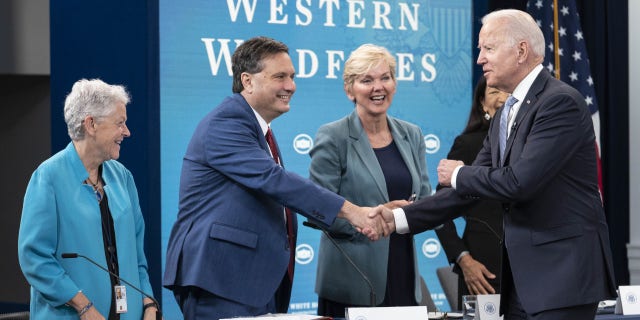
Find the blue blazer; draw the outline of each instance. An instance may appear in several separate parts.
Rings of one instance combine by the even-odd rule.
[[[311,179],[329,190],[336,192],[355,204],[362,206],[375,206],[389,201],[384,175],[355,110],[347,117],[320,127],[316,136],[315,145],[310,154],[312,159],[310,169]],[[316,291],[321,297],[347,304],[368,305],[370,289],[359,274],[346,262],[344,257],[323,234],[321,238],[318,260]],[[339,217],[329,230],[346,252],[370,279],[376,293],[377,305],[383,302],[386,288],[389,242],[388,236],[373,243],[356,231],[349,222]],[[388,116],[387,119],[395,142],[410,172],[412,179],[412,192],[421,198],[431,194],[431,187],[428,180],[425,156],[425,146],[421,130],[416,125]],[[420,277],[414,249],[415,291],[416,302],[421,302]]]
[[[101,212],[92,187],[83,183],[89,175],[71,142],[67,147],[42,163],[32,175],[25,194],[18,241],[18,258],[25,277],[31,286],[30,319],[79,319],[76,310],[65,304],[81,290],[92,301],[99,312],[106,317],[110,312],[112,289],[109,274],[83,259],[62,259],[61,253],[78,253],[86,256],[103,266],[107,266],[103,244],[101,217]],[[139,204],[137,190],[131,173],[119,162],[112,160],[103,162],[102,176],[109,206],[114,222],[119,269],[119,275],[147,293],[152,294],[144,251],[144,222]],[[133,319],[138,320],[142,318],[142,297],[135,289],[127,288],[128,312],[121,315],[121,319]]]
[[[290,256],[283,204],[324,226],[331,225],[345,202],[343,198],[318,186],[309,180],[285,170],[274,162],[255,114],[241,94],[234,94],[205,116],[198,125],[188,146],[183,162],[179,192],[179,213],[169,238],[163,285],[170,289],[176,286],[196,286],[222,297],[251,306],[264,306],[272,299],[286,272]]]
[[[415,203],[404,208],[412,233],[435,227],[443,221],[462,212],[459,208],[469,204],[471,199],[486,198],[499,200],[503,203],[504,217],[504,249],[508,252],[513,279],[503,276],[502,293],[502,306],[506,305],[511,283],[505,282],[512,280],[524,309],[529,313],[586,304],[616,297],[614,276],[607,226],[597,183],[595,136],[590,113],[581,94],[566,84],[553,77],[544,69],[535,80],[523,101],[508,139],[505,154],[504,167],[499,162],[499,121],[493,121],[483,147],[472,166],[461,167],[458,174],[456,190],[446,188],[437,193],[431,200]],[[500,119],[501,109],[495,119]]]

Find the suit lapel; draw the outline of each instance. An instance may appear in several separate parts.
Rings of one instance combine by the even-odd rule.
[[[511,148],[515,140],[522,122],[532,110],[538,100],[537,97],[544,88],[550,76],[550,75],[544,68],[534,81],[527,93],[521,104],[511,129],[511,133],[509,135],[505,149],[504,165],[509,162],[505,159],[510,158]],[[495,158],[499,161],[498,157]],[[496,147],[499,148],[497,145],[496,143]]]
[[[386,183],[384,179],[384,175],[380,167],[377,159],[356,112],[354,111],[349,117],[349,134],[352,146],[357,156],[364,165],[365,169],[370,173],[373,178],[382,197],[388,201],[388,193],[386,187]]]
[[[500,123],[499,119],[500,119],[503,108],[500,108],[496,113],[493,118],[491,122],[489,133],[491,138],[491,149],[492,163],[493,167],[497,167],[501,166],[499,150],[500,150],[499,141],[499,131]]]

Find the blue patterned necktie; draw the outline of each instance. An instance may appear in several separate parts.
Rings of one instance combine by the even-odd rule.
[[[508,134],[508,129],[509,115],[513,106],[518,100],[514,96],[510,95],[505,103],[501,114],[500,121],[499,135],[500,157],[500,162],[502,163],[504,159],[504,155],[505,151]]]

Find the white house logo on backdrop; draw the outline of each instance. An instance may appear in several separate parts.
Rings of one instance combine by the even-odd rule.
[[[433,238],[428,238],[423,242],[422,247],[422,251],[424,255],[428,258],[434,258],[438,256],[441,250],[441,245],[439,241],[437,239]]]
[[[440,140],[436,135],[432,134],[428,134],[424,136],[424,141],[426,149],[426,153],[430,154],[434,154],[439,151],[440,147]]]
[[[299,134],[294,138],[293,143],[293,147],[296,152],[300,154],[308,154],[312,148],[313,146],[313,140],[309,135],[305,134]]]
[[[314,251],[313,249],[310,245],[306,244],[301,244],[296,247],[295,257],[295,261],[298,263],[303,265],[308,264],[313,260],[314,256]]]
[[[473,12],[469,0],[414,0],[284,1],[238,0],[216,1],[159,1],[159,58],[162,69],[161,78],[160,130],[161,158],[162,200],[162,238],[168,239],[179,202],[180,163],[193,129],[221,98],[228,95],[232,76],[231,57],[239,44],[258,34],[273,38],[286,44],[296,73],[295,77],[300,93],[294,98],[296,107],[276,122],[287,170],[305,177],[309,176],[310,151],[315,147],[315,132],[320,126],[343,117],[350,107],[342,89],[343,66],[350,53],[361,44],[372,43],[386,47],[396,59],[396,76],[398,90],[405,93],[394,98],[394,111],[399,118],[410,120],[422,129],[426,152],[422,156],[433,157],[448,148],[460,125],[457,121],[432,121],[432,119],[461,119],[467,116],[466,110],[450,106],[467,105],[471,95],[471,76],[468,70],[473,63],[471,48]],[[302,229],[293,254],[300,269],[296,271],[296,281],[293,285],[290,312],[316,314],[317,296],[313,290],[316,274],[314,263],[320,240],[317,231]],[[416,238],[416,247],[425,259],[419,259],[419,268],[429,288],[438,283],[433,261],[441,261],[446,264],[446,257],[436,235],[426,233]],[[166,319],[183,319],[171,292],[165,289],[162,294],[167,306],[162,306]],[[440,295],[436,298],[446,306],[446,297],[435,289],[432,294]],[[184,111],[184,97],[189,97],[189,112]],[[428,176],[437,175],[432,165]],[[431,179],[434,191],[438,179]]]

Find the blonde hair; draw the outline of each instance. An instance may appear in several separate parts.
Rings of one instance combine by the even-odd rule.
[[[345,88],[349,90],[351,89],[357,77],[367,73],[370,70],[381,62],[386,63],[389,67],[392,79],[396,80],[395,76],[396,62],[395,57],[384,47],[372,44],[363,44],[351,53],[344,65],[343,80]]]

